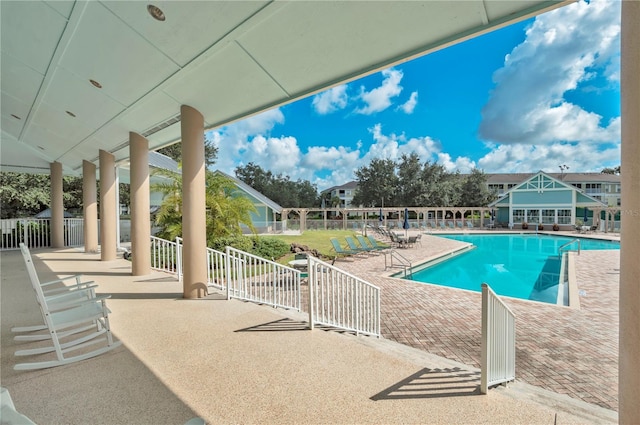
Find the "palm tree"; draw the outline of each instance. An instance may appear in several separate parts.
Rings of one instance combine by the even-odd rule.
[[[242,235],[242,224],[246,225],[251,231],[256,233],[251,218],[251,212],[257,211],[250,199],[238,193],[234,182],[223,175],[207,171],[205,200],[207,212],[206,221],[207,243],[218,238]],[[171,240],[182,235],[182,178],[181,174],[166,170],[154,170],[154,175],[166,177],[166,182],[152,184],[151,189],[164,194],[163,202],[158,211],[155,223],[163,227],[158,236]]]

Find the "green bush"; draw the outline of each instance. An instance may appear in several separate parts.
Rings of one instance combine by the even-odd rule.
[[[226,251],[226,247],[229,246],[247,252],[251,252],[254,244],[252,238],[247,236],[241,235],[236,236],[231,236],[216,238],[208,241],[208,246],[213,249],[224,252]]]
[[[253,241],[253,245],[252,254],[268,259],[277,259],[285,255],[290,252],[290,245],[282,240],[266,237],[256,237]]]

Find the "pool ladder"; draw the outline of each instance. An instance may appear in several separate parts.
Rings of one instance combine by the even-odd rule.
[[[580,254],[580,250],[581,246],[580,243],[580,239],[576,238],[575,238],[559,247],[558,250],[558,256],[561,256],[562,252],[563,249],[572,244],[576,242],[577,242],[577,251],[578,255]]]
[[[412,265],[410,260],[403,256],[395,250],[391,250],[389,253],[385,253],[385,271],[388,267],[391,268],[396,267],[403,268],[404,272],[404,277],[407,278],[407,277],[412,278]],[[394,257],[400,264],[398,265],[394,265],[393,261]],[[390,259],[389,265],[387,265],[387,255],[389,255]]]

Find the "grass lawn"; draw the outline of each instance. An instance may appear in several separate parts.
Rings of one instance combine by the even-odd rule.
[[[332,257],[336,255],[332,248],[330,238],[337,238],[341,245],[346,248],[345,236],[354,236],[358,233],[350,230],[311,230],[303,232],[301,235],[270,235],[267,237],[281,240],[289,244],[294,243],[305,245],[310,249],[316,249],[322,254],[328,257]],[[285,264],[294,258],[294,254],[292,253],[275,260],[280,263]]]

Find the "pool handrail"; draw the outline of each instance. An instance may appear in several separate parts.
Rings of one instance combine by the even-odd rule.
[[[579,238],[575,238],[570,241],[564,244],[558,248],[558,255],[561,255],[563,249],[568,246],[574,243],[575,242],[577,242],[578,246],[577,253],[580,254],[580,249],[581,247]]]

